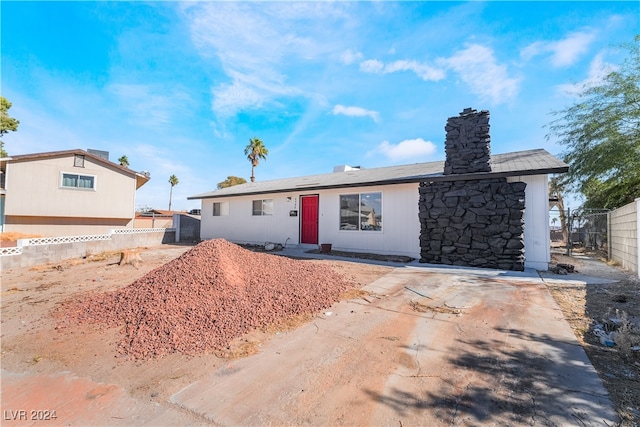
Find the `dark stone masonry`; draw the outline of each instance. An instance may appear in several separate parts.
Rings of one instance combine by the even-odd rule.
[[[524,230],[525,182],[510,183],[504,178],[489,178],[483,173],[491,171],[490,161],[488,112],[465,109],[458,117],[450,118],[445,129],[447,133],[445,175],[452,175],[450,181],[424,182],[420,183],[419,214],[421,225],[420,245],[421,249],[421,262],[502,269],[509,270],[524,270],[524,249],[523,234]],[[478,179],[464,180],[455,180],[455,174],[464,174],[479,173]]]
[[[444,170],[444,175],[455,174],[460,174],[491,171],[490,156],[489,112],[485,110],[480,112],[467,107],[458,117],[449,118],[445,127],[446,135],[445,147],[446,159]]]

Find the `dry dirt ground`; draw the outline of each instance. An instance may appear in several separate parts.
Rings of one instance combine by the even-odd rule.
[[[59,407],[55,419],[51,418],[54,408],[44,407],[38,402],[51,401],[51,393],[76,394],[84,399],[93,399],[107,395],[114,395],[114,390],[104,388],[103,384],[118,384],[138,401],[147,402],[151,405],[162,405],[174,393],[211,371],[232,364],[234,359],[257,353],[265,342],[289,328],[294,328],[306,320],[293,318],[267,329],[252,332],[234,341],[229,349],[223,353],[218,351],[191,357],[176,353],[157,359],[141,361],[119,356],[116,349],[121,338],[118,327],[105,330],[95,325],[82,325],[72,328],[60,328],[52,314],[60,303],[89,294],[124,288],[147,273],[173,260],[192,248],[191,246],[164,245],[140,250],[141,262],[137,268],[131,265],[118,265],[120,252],[100,254],[83,260],[79,259],[29,268],[17,268],[2,272],[0,329],[2,373],[2,425],[13,420],[34,426],[36,420],[59,425],[64,419]],[[363,286],[386,274],[392,268],[334,261],[303,261],[320,263]],[[8,385],[29,396],[29,407],[11,405],[12,398],[20,396],[9,396],[5,392]],[[95,419],[97,424],[117,424],[119,420],[117,416],[110,420]],[[185,413],[185,424],[197,424],[203,422]],[[39,387],[33,388],[33,376],[38,376]],[[165,422],[176,424],[177,420],[158,420],[158,424]],[[68,419],[74,419],[67,406]],[[74,375],[59,375],[70,370]]]
[[[26,421],[24,425],[62,424],[52,419],[46,422],[55,408],[37,406],[39,401],[51,401],[51,392],[76,394],[89,401],[106,396],[122,398],[106,384],[117,384],[136,400],[139,412],[166,404],[172,395],[207,374],[220,368],[232,371],[236,359],[258,352],[263,345],[288,327],[297,327],[296,323],[253,332],[235,341],[227,352],[188,356],[172,354],[159,359],[140,361],[118,356],[116,349],[119,340],[118,329],[99,330],[95,325],[85,325],[67,330],[59,330],[51,312],[61,302],[87,294],[123,288],[152,270],[176,258],[192,247],[164,245],[141,250],[142,262],[137,269],[131,265],[118,266],[119,253],[101,254],[85,260],[72,260],[56,264],[2,272],[1,304],[2,420],[5,425],[11,418]],[[600,322],[625,312],[629,318],[640,319],[640,299],[638,283],[619,270],[605,270],[586,259],[557,257],[555,261],[573,264],[581,274],[611,277],[616,283],[588,286],[571,282],[549,281],[547,285],[608,389],[624,426],[637,425],[640,421],[640,361],[635,354],[625,354],[617,347],[603,347],[591,332],[594,323]],[[317,261],[365,286],[391,271],[390,267],[339,261]],[[25,395],[29,393],[32,403],[29,407],[8,407],[5,386],[9,383]],[[121,424],[127,415],[111,411],[117,415],[95,424]],[[185,411],[183,424],[201,424],[206,422]],[[28,380],[38,375],[39,385],[35,388]],[[50,396],[38,401],[38,394]],[[158,419],[157,424],[173,421]],[[73,375],[60,374],[71,370]],[[17,411],[37,411],[24,414]]]
[[[607,265],[601,254],[582,250],[574,250],[570,256],[559,254],[552,254],[552,262],[575,265],[576,273],[605,279],[604,283],[585,284],[585,282],[571,280],[574,275],[556,276],[556,280],[546,281],[547,286],[601,378],[610,395],[624,426],[640,426],[640,350],[632,351],[629,347],[640,346],[640,279],[612,265]],[[606,329],[619,331],[619,335],[615,346],[611,347],[602,344],[594,331],[597,325],[602,325]],[[629,322],[636,326],[620,333],[620,323]]]

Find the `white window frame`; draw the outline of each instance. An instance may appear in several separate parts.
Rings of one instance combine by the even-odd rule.
[[[85,191],[97,191],[97,175],[62,172],[60,174],[60,188],[65,189]],[[64,179],[65,175],[76,176],[76,183],[80,182],[80,177],[85,177],[92,178],[92,187],[88,188],[86,187],[72,186],[64,185]]]
[[[274,199],[257,199],[252,201],[252,216],[272,216],[274,211]],[[261,202],[260,210],[256,210],[256,202]],[[269,204],[270,206],[270,212],[269,209]]]

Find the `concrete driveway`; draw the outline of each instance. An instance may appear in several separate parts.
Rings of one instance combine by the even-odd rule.
[[[172,395],[169,401],[203,421],[221,425],[385,425],[391,426],[486,425],[610,425],[617,420],[613,406],[598,376],[538,274],[533,270],[520,273],[460,268],[437,268],[433,266],[400,267],[365,288],[371,295],[338,303],[308,324],[291,332],[279,334],[264,346],[259,354],[231,362]]]

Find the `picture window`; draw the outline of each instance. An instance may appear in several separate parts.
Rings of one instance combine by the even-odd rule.
[[[340,230],[350,231],[382,231],[382,192],[373,192],[371,193],[364,193],[340,195]]]

